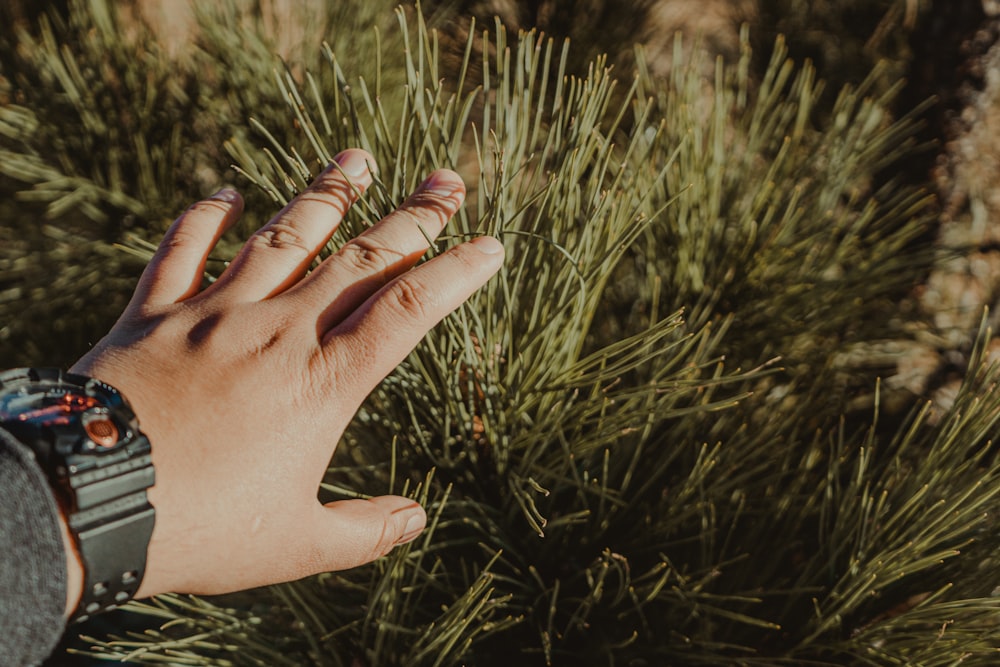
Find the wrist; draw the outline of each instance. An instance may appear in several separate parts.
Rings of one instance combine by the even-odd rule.
[[[75,543],[72,537],[63,511],[60,509],[58,519],[66,554],[66,605],[64,617],[68,619],[79,606],[82,593],[84,575],[83,565]]]

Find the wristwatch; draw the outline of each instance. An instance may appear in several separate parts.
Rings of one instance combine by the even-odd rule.
[[[140,431],[136,415],[120,392],[102,381],[54,369],[24,368],[0,372],[0,426],[29,448],[49,478],[79,552],[84,570],[84,584],[80,604],[70,620],[81,621],[96,613],[114,608],[133,598],[142,580],[155,517],[146,492],[155,482],[148,438]]]

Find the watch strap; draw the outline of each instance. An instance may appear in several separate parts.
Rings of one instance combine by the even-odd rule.
[[[141,501],[145,506],[133,510],[128,514],[107,522],[87,527],[74,527],[71,520],[70,525],[84,569],[84,581],[80,604],[70,621],[82,621],[94,614],[112,609],[126,602],[134,597],[143,578],[146,559],[146,549],[154,527],[154,510],[146,499],[146,492],[141,491]]]
[[[73,490],[76,507],[67,520],[84,568],[84,581],[80,604],[70,620],[81,621],[96,613],[113,609],[134,597],[143,578],[148,548],[154,525],[154,509],[148,501],[147,490],[156,481],[147,439],[139,434],[129,445],[130,457],[112,464],[70,476],[66,481]]]

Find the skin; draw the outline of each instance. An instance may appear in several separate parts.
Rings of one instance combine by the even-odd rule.
[[[339,439],[364,397],[411,351],[429,329],[462,303],[500,268],[504,252],[498,240],[481,236],[414,267],[428,247],[426,237],[434,238],[463,203],[465,188],[459,176],[445,169],[433,173],[398,209],[306,273],[358,194],[372,182],[373,157],[360,150],[347,150],[302,194],[253,235],[215,284],[200,290],[206,259],[220,237],[240,216],[243,199],[229,189],[192,206],[174,222],[139,282],[133,298],[114,328],[71,370],[106,381],[127,396],[153,446],[152,454],[157,478],[148,495],[156,510],[156,523],[148,551],[147,570],[137,598],[168,592],[219,594],[362,565],[419,536],[427,520],[424,510],[411,499],[395,496],[320,504],[317,489]],[[79,604],[82,569],[66,528],[69,580],[67,614]]]

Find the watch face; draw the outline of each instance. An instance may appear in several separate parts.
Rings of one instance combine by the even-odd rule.
[[[95,397],[77,393],[70,388],[53,384],[28,385],[14,393],[0,396],[0,421],[7,423],[13,422],[36,427],[69,426],[79,421],[95,447],[112,448],[118,441],[119,431],[114,421]]]
[[[62,457],[78,454],[99,454],[113,450],[130,438],[133,430],[134,415],[114,389],[98,381],[46,369],[32,369],[0,373],[0,425],[23,441],[31,442],[46,459],[48,454],[57,453]]]

